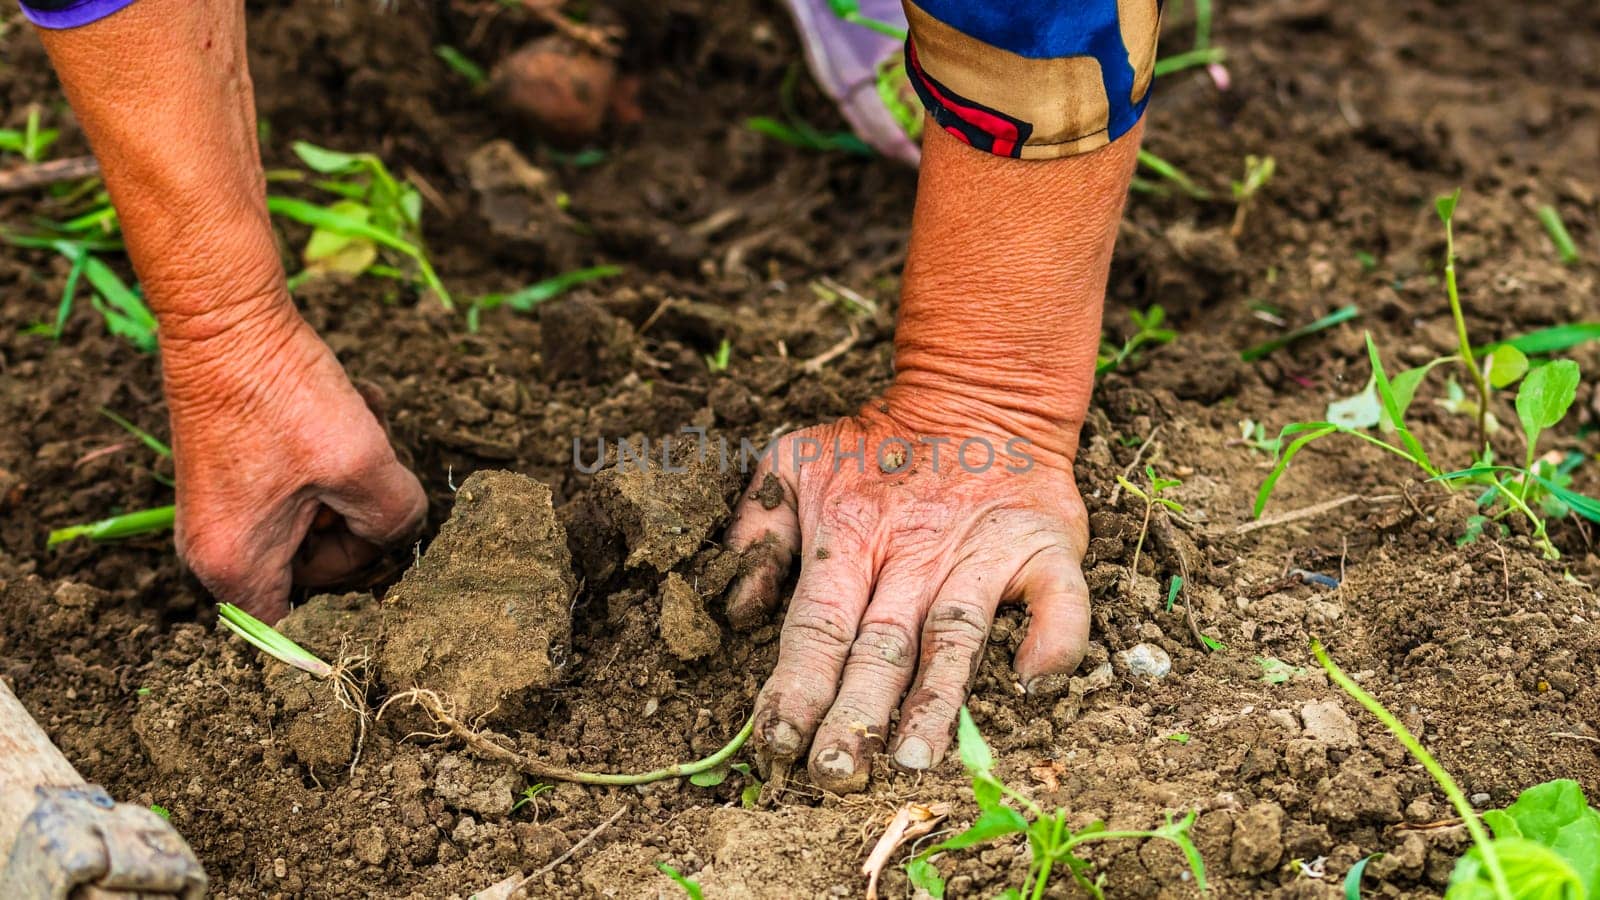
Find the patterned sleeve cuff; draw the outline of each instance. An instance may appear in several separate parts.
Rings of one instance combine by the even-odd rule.
[[[135,0],[31,0],[20,5],[26,17],[37,26],[48,29],[71,29],[92,23],[108,16],[131,4]]]
[[[948,133],[981,150],[1012,158],[1047,159],[1085,153],[1106,145],[1135,126],[1147,105],[1155,58],[1159,11],[1158,0],[953,0],[904,0],[909,27],[906,55],[909,78],[933,120]]]

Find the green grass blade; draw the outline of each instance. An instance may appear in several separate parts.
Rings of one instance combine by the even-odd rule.
[[[453,71],[465,79],[475,89],[481,88],[488,82],[488,76],[482,67],[467,57],[454,47],[447,45],[439,45],[434,48],[435,54]]]
[[[1491,352],[1502,346],[1512,346],[1529,356],[1546,355],[1563,351],[1590,341],[1600,339],[1600,322],[1583,322],[1555,326],[1538,330],[1506,340],[1491,343],[1475,350],[1476,356]]]
[[[333,667],[282,634],[233,604],[221,603],[218,608],[220,621],[232,631],[260,650],[286,664],[322,678],[329,678],[334,672]]]
[[[1343,882],[1343,888],[1345,900],[1360,900],[1360,883],[1366,867],[1372,860],[1382,857],[1383,853],[1374,853],[1362,858],[1349,869]]]
[[[1273,469],[1258,491],[1253,510],[1253,518],[1260,518],[1274,488],[1296,454],[1307,445],[1316,440],[1338,431],[1339,427],[1331,423],[1299,423],[1287,427],[1281,432],[1278,440],[1283,449]],[[1286,446],[1281,444],[1282,439],[1291,434],[1291,428],[1305,433]]]
[[[1392,384],[1383,368],[1380,353],[1369,332],[1366,336],[1366,343],[1379,398],[1404,446],[1416,463],[1431,476],[1438,474],[1426,452],[1404,422],[1404,410],[1400,405]]]
[[[79,282],[83,274],[86,255],[73,260],[71,268],[66,279],[62,298],[58,306],[53,336],[58,342],[62,336],[73,307]]]
[[[409,257],[415,261],[425,284],[434,291],[445,309],[454,309],[453,299],[440,280],[420,248],[392,233],[309,202],[284,196],[269,196],[266,201],[270,212],[310,226],[346,236],[362,237]]]
[[[1538,208],[1537,215],[1555,247],[1562,264],[1575,265],[1580,259],[1576,246],[1558,211],[1552,205],[1545,205]]]
[[[1212,195],[1210,191],[1200,186],[1189,176],[1174,165],[1146,150],[1140,149],[1138,153],[1138,163],[1174,185],[1191,197],[1198,200],[1210,200]]]
[[[1358,317],[1360,313],[1358,307],[1352,304],[1341,308],[1306,325],[1294,329],[1278,337],[1253,346],[1239,353],[1241,360],[1247,362],[1256,361],[1304,338]]]
[[[169,446],[138,426],[105,407],[100,407],[98,412],[137,438],[149,448],[163,457],[171,457],[172,452]]]
[[[82,537],[86,537],[94,541],[107,541],[158,533],[170,529],[173,525],[175,507],[171,505],[112,517],[94,522],[54,530],[49,533],[46,546],[52,548],[62,543]]]
[[[1159,59],[1155,62],[1153,70],[1154,76],[1158,78],[1189,69],[1223,62],[1227,55],[1222,47],[1209,47],[1190,50]]]

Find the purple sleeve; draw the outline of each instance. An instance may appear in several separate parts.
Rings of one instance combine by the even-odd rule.
[[[49,29],[70,29],[89,24],[112,14],[131,4],[135,0],[33,0],[21,3],[22,11],[29,20],[39,27]]]

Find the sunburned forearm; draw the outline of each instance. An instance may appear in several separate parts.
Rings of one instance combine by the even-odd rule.
[[[161,324],[163,344],[208,339],[250,321],[281,314],[288,301],[266,210],[251,85],[245,50],[243,4],[237,0],[140,0],[112,16],[75,29],[39,31],[95,153],[123,226],[128,251]]]
[[[1047,161],[1013,160],[975,151],[933,127],[928,128],[896,337],[896,387],[890,391],[930,392],[993,417],[997,408],[1005,426],[1070,458],[1091,394],[1104,294],[1114,242],[1143,126],[1092,153]]]

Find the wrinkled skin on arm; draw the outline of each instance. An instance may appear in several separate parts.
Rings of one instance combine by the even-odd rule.
[[[331,353],[299,315],[287,293],[268,218],[245,45],[243,4],[234,0],[144,0],[80,29],[39,32],[93,148],[123,228],[128,251],[156,317],[177,474],[176,540],[179,552],[211,592],[273,622],[286,612],[291,582],[326,585],[370,563],[382,545],[407,540],[419,525],[427,504],[419,483],[397,460],[381,424]],[[329,508],[343,524],[305,537]]]
[[[925,146],[896,336],[895,380],[886,393],[852,417],[788,435],[764,464],[736,508],[727,543],[746,554],[743,576],[730,587],[727,610],[735,624],[751,625],[773,610],[794,555],[800,555],[799,578],[782,627],[778,664],[757,700],[757,746],[776,760],[796,760],[809,749],[809,773],[825,789],[842,792],[865,787],[873,754],[887,746],[902,769],[924,770],[943,758],[998,604],[1025,601],[1032,617],[1014,665],[1020,682],[1076,668],[1087,646],[1089,597],[1080,567],[1088,539],[1085,511],[1071,469],[1092,388],[1105,283],[1142,126],[1094,153],[1050,161],[1017,161],[974,151],[930,124]],[[963,468],[954,455],[966,439],[986,440],[1000,458],[983,472],[982,443],[972,443]],[[785,502],[769,510],[757,495],[770,476],[779,479]],[[1021,438],[1031,467],[1005,455],[1006,442]],[[934,466],[929,438],[948,437]],[[865,439],[865,465],[847,457]],[[912,464],[896,470],[907,445]]]

